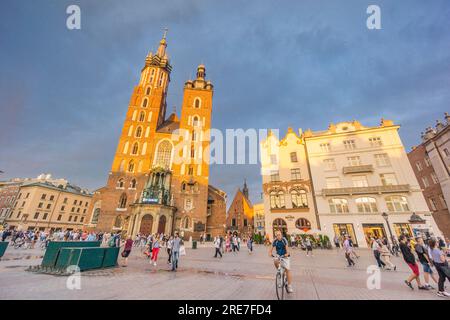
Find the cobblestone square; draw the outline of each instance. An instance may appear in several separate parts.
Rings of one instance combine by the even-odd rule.
[[[0,263],[0,299],[66,299],[70,300],[115,299],[166,299],[197,300],[218,299],[222,300],[259,299],[276,300],[275,287],[275,271],[272,261],[267,255],[267,248],[263,246],[255,246],[254,252],[250,255],[245,247],[238,253],[225,253],[223,258],[213,258],[214,248],[202,247],[196,250],[187,249],[187,255],[181,257],[178,272],[171,272],[167,259],[167,253],[162,249],[156,267],[152,266],[142,253],[140,248],[134,248],[129,260],[128,266],[81,273],[81,289],[68,289],[67,284],[68,277],[32,273],[25,271],[26,267],[40,264],[43,251],[39,249],[27,250],[9,248]],[[294,293],[289,295],[287,299],[314,300],[333,299],[365,299],[370,300],[393,299],[443,299],[437,297],[434,290],[428,291],[410,290],[403,282],[411,272],[401,258],[394,257],[393,261],[398,267],[397,271],[381,271],[381,288],[369,290],[366,283],[369,275],[366,268],[375,263],[371,251],[360,249],[356,267],[348,268],[341,250],[315,250],[313,257],[307,257],[304,251],[292,249],[291,267],[293,274]]]

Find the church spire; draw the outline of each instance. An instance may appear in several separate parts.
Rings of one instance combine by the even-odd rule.
[[[168,28],[165,28],[164,31],[163,36],[159,44],[159,46],[157,51],[157,55],[161,57],[162,58],[165,56],[166,52],[167,43],[166,39]]]
[[[249,191],[247,186],[246,179],[244,179],[244,184],[243,191],[242,191],[244,195],[248,200],[249,198]]]

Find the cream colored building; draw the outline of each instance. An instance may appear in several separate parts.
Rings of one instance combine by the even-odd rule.
[[[85,190],[69,184],[65,181],[61,180],[62,184],[56,185],[49,182],[36,182],[22,185],[20,189],[13,209],[6,220],[8,227],[12,229],[16,228],[20,230],[40,230],[45,231],[70,229],[75,230],[82,229],[86,222],[87,210],[91,201],[92,195]]]
[[[284,139],[279,140],[271,131],[265,140],[261,142],[260,149],[261,157],[264,207],[265,223],[265,232],[272,241],[275,230],[281,230],[285,236],[300,233],[312,229],[318,229],[318,224],[315,209],[313,196],[304,142],[300,131],[298,135],[290,127]]]
[[[254,231],[255,233],[259,233],[261,235],[265,235],[265,220],[264,207],[264,203],[258,203],[253,205],[254,215]]]
[[[397,237],[402,233],[414,234],[425,232],[437,235],[441,235],[428,208],[398,133],[399,126],[388,120],[382,120],[380,126],[366,128],[357,121],[330,124],[327,130],[314,132],[308,130],[303,134],[311,173],[321,231],[332,239],[335,235],[339,235],[350,234],[359,247],[367,247],[368,237],[373,236],[379,237],[384,236],[389,238],[391,233]]]

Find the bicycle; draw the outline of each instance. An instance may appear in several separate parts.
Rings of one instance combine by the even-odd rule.
[[[277,270],[275,282],[276,288],[276,293],[278,300],[283,300],[284,298],[284,292],[285,290],[287,294],[288,292],[288,285],[285,264],[283,257],[277,256],[279,255],[275,256],[272,255],[275,259],[279,261],[278,269]]]

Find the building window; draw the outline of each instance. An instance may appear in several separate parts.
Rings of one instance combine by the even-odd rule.
[[[429,198],[430,207],[432,211],[437,211],[437,206],[435,201],[434,198]]]
[[[54,200],[54,195],[51,195],[49,200],[52,201]]]
[[[75,212],[75,207],[72,207],[71,210],[71,212]]]
[[[68,200],[68,198],[64,198],[64,199],[63,203],[66,204],[67,204]]]
[[[135,161],[131,160],[128,165],[128,172],[132,172],[130,173],[134,172],[134,162]]]
[[[334,159],[326,159],[324,160],[325,170],[330,171],[332,171],[336,170],[336,164]]]
[[[139,146],[137,142],[136,141],[133,145],[132,151],[132,155],[137,155],[139,150]]]
[[[120,196],[118,208],[126,208],[127,201],[127,197],[125,193],[122,193],[121,198]]]
[[[65,206],[64,205],[62,206],[61,207],[60,211],[64,211],[65,210]]]
[[[34,216],[34,219],[38,219],[39,217],[39,212],[36,212]]]
[[[328,189],[341,188],[341,184],[340,179],[339,177],[327,177],[326,180],[326,186]]]
[[[186,216],[184,219],[183,224],[184,229],[189,229],[190,225],[190,221],[189,217]]]
[[[145,120],[145,112],[143,111],[141,111],[139,116],[139,120],[140,122],[144,122]]]
[[[429,157],[427,154],[424,158],[424,161],[427,167],[430,167],[431,166],[431,162]]]
[[[193,122],[192,122],[194,127],[200,126],[199,125],[199,118],[196,116],[193,117]]]
[[[74,222],[77,222],[78,218],[78,216],[75,216],[74,218]]]
[[[434,184],[438,184],[439,182],[439,180],[435,172],[432,172],[431,175],[432,180]]]
[[[377,167],[390,166],[390,161],[388,155],[385,153],[381,154],[375,154],[374,156]]]
[[[329,152],[331,151],[330,144],[331,143],[323,143],[319,145],[321,146],[320,147],[322,151],[323,152]]]
[[[200,98],[196,97],[198,98],[195,98],[194,103],[194,108],[200,108],[201,106],[201,102]]]
[[[83,212],[83,214],[85,214],[87,209],[84,209]]]
[[[301,175],[300,170],[299,168],[293,168],[295,169],[291,169],[291,180],[299,180],[301,179]]]
[[[409,211],[409,208],[408,203],[406,197],[402,196],[390,196],[385,198],[388,210],[392,212],[402,212]]]
[[[427,177],[425,176],[421,178],[422,180],[422,181],[424,188],[428,188],[430,184],[429,185],[429,181]]]
[[[450,154],[449,150],[446,148],[443,150],[445,155],[446,156],[448,157]]]
[[[130,183],[130,187],[131,189],[135,189],[136,187],[136,179],[132,179]]]
[[[416,167],[419,172],[422,171],[423,167],[420,161],[417,161],[416,163]]]
[[[124,179],[122,178],[118,180],[117,184],[117,188],[122,188],[123,190],[124,186]]]
[[[367,177],[364,175],[354,175],[356,176],[352,176],[352,181],[353,187],[369,187]]]
[[[383,186],[397,185],[398,183],[396,177],[394,173],[386,173],[384,174],[380,174],[380,176],[381,182]]]
[[[42,194],[41,196],[41,200],[45,200],[46,198],[46,194]]]
[[[296,228],[303,230],[310,229],[311,229],[311,224],[307,219],[303,218],[300,218],[296,220],[295,224]]]
[[[343,141],[344,147],[347,150],[351,150],[356,149],[356,147],[355,140],[345,140]]]
[[[185,201],[184,205],[185,209],[185,210],[189,211],[192,210],[193,206],[193,203],[191,198],[186,198]]]
[[[165,168],[170,168],[171,161],[172,147],[171,143],[169,141],[165,140],[159,144],[156,156],[155,165],[158,166]]]
[[[358,212],[361,213],[369,213],[378,212],[378,210],[375,198],[367,197],[361,197],[363,198],[358,198],[355,200],[357,207]]]
[[[442,194],[440,195],[439,196],[439,197],[441,204],[444,209],[447,209],[447,204],[445,200],[445,199]]]
[[[236,227],[236,220],[234,217],[232,220],[232,227]]]
[[[80,222],[81,223],[85,222],[84,221],[84,217],[81,217]]]
[[[194,174],[194,170],[192,166],[189,166],[188,171],[188,175],[193,175]]]
[[[349,167],[350,166],[357,166],[361,165],[360,157],[358,156],[354,156],[350,157],[347,157]]]
[[[69,216],[68,222],[71,222],[72,220],[72,216]]]
[[[135,137],[140,138],[142,135],[142,127],[140,126],[138,126],[135,133]]]
[[[42,219],[45,220],[47,219],[48,214],[49,213],[45,212]]]
[[[278,182],[280,181],[279,172],[280,171],[272,171],[270,175],[271,182]]]
[[[80,211],[80,208],[77,208],[77,213],[81,212]]]
[[[281,191],[272,191],[270,194],[270,204],[272,209],[283,208],[285,208],[285,204],[284,193]]]
[[[248,222],[247,219],[244,219],[243,221],[244,227],[247,227],[248,226]]]
[[[43,207],[43,203],[41,201],[38,205],[38,208],[42,208]]]
[[[371,147],[373,147],[382,146],[382,142],[380,137],[371,137],[373,138],[369,138],[369,140]]]
[[[51,204],[47,204],[47,207],[45,208],[50,209],[51,208]]]
[[[146,98],[144,98],[142,103],[142,107],[145,108],[147,107],[148,99]],[[146,89],[149,90],[150,90],[150,88]]]
[[[147,87],[146,90],[146,95],[150,95],[151,93],[151,87]]]
[[[307,208],[308,206],[307,195],[305,190],[294,190],[292,191],[291,192],[291,196],[292,204],[293,208]]]
[[[97,224],[100,213],[100,208],[96,208],[93,213],[92,219],[91,222],[93,224]]]
[[[348,202],[346,199],[334,198],[333,198],[328,200],[331,214],[332,213],[348,213],[349,211],[348,206]]]
[[[73,205],[77,205],[77,200],[74,200]]]
[[[62,217],[62,215],[58,215],[57,220],[57,221],[61,221]]]
[[[297,155],[297,153],[295,152],[291,152],[290,155],[291,162],[295,163],[298,162]]]

